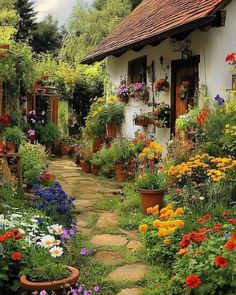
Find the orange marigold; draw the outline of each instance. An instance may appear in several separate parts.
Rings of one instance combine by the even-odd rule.
[[[184,255],[187,251],[187,249],[186,248],[182,248],[178,251],[178,255]]]
[[[147,232],[148,227],[147,224],[143,224],[139,226],[139,231],[142,232]]]
[[[172,242],[168,239],[164,239],[163,241],[164,245],[168,245]]]

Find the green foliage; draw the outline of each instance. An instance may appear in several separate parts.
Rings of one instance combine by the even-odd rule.
[[[186,131],[190,131],[191,128],[195,128],[196,126],[196,119],[199,112],[199,107],[191,109],[187,114],[186,114],[179,117],[176,121],[176,127],[178,130],[186,132]]]
[[[113,141],[110,148],[110,152],[112,156],[113,160],[114,163],[119,162],[120,162],[124,163],[128,158],[136,156],[135,155],[135,153],[133,147],[131,143],[128,139],[124,138],[118,138]]]
[[[17,127],[8,127],[4,132],[3,136],[6,141],[11,141],[16,145],[18,146],[25,141],[26,141],[26,137],[24,133],[21,128]]]
[[[57,55],[62,45],[63,39],[63,35],[61,31],[59,30],[58,25],[58,21],[54,20],[51,15],[48,15],[45,19],[38,23],[37,29],[33,31],[32,46],[33,50],[37,53],[52,53],[53,55]]]
[[[50,123],[46,125],[39,128],[39,134],[40,142],[45,143],[43,144],[51,143],[60,138],[61,132],[60,134],[60,129],[56,124]]]
[[[136,181],[136,186],[140,189],[154,190],[157,189],[163,189],[165,188],[166,176],[164,173],[157,171],[151,171],[146,169],[140,174]]]
[[[24,181],[26,184],[31,185],[35,184],[38,180],[41,172],[46,160],[46,156],[45,149],[42,145],[36,144],[35,145],[28,143],[27,143],[20,145],[19,152],[21,156],[21,162],[23,173]]]

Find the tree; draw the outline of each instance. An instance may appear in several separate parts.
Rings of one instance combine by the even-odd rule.
[[[18,31],[16,35],[16,40],[23,41],[21,40],[30,42],[31,38],[32,38],[32,34],[37,28],[37,24],[36,20],[37,12],[35,11],[33,5],[35,4],[31,1],[27,0],[16,0],[15,7],[16,10],[20,18],[18,25]]]
[[[107,2],[110,0],[94,0],[93,5],[93,7],[97,9],[98,10],[102,10],[104,7],[106,3]],[[142,1],[143,0],[129,0],[129,1],[131,5],[132,9],[136,8]]]
[[[59,30],[57,21],[53,19],[51,15],[48,15],[43,21],[39,22],[38,27],[33,33],[32,46],[33,50],[37,53],[47,53],[45,52],[51,53],[56,56],[62,46],[63,40],[63,35],[62,31]]]

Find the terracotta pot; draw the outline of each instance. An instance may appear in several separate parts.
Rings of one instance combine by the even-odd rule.
[[[91,164],[90,163],[82,162],[81,163],[81,167],[83,172],[86,173],[91,173]]]
[[[0,47],[0,49],[9,49],[9,45],[7,44],[1,44]]]
[[[9,141],[8,142],[7,140],[6,145],[7,154],[15,154],[16,152],[16,146],[13,142]]]
[[[95,175],[96,176],[100,175],[99,174],[100,167],[92,165],[91,169],[91,173]]]
[[[118,130],[118,124],[114,122],[110,123],[109,122],[106,126],[106,134],[107,138],[113,138],[117,136]]]
[[[60,153],[62,156],[69,155],[71,150],[71,145],[67,144],[61,144],[60,143],[59,148]]]
[[[103,137],[96,137],[98,138],[94,138],[93,141],[93,152],[95,152],[95,153],[101,149],[102,147],[102,145],[104,141]]]
[[[3,142],[0,142],[0,154],[2,155],[4,152],[4,146]]]
[[[80,274],[79,270],[73,267],[68,266],[69,271],[70,269],[71,274],[69,277],[64,279],[55,281],[47,282],[31,282],[27,280],[26,276],[21,276],[20,281],[21,285],[25,290],[32,291],[44,291],[42,290],[49,291],[53,291],[57,294],[63,294],[63,287],[65,287],[69,285],[71,286],[75,285],[78,280]]]
[[[163,202],[165,190],[163,189],[156,190],[152,190],[140,189],[139,192],[140,192],[141,204],[142,213],[145,215],[147,214],[147,208],[157,206],[155,205],[159,205],[161,207]]]
[[[122,164],[120,163],[116,163],[114,166],[115,173],[116,179],[118,182],[122,182],[126,180],[125,179],[126,174]]]
[[[135,118],[135,125],[144,126],[148,126],[149,122],[149,118],[147,117],[142,116]]]

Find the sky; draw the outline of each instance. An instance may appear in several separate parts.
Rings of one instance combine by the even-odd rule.
[[[71,12],[73,7],[77,1],[78,0],[34,0],[35,4],[35,8],[38,13],[38,18],[39,22],[41,20],[49,14],[50,14],[54,17],[53,18],[58,20],[59,21],[59,25],[64,25]],[[91,0],[83,0],[86,2],[90,3],[93,1]]]

